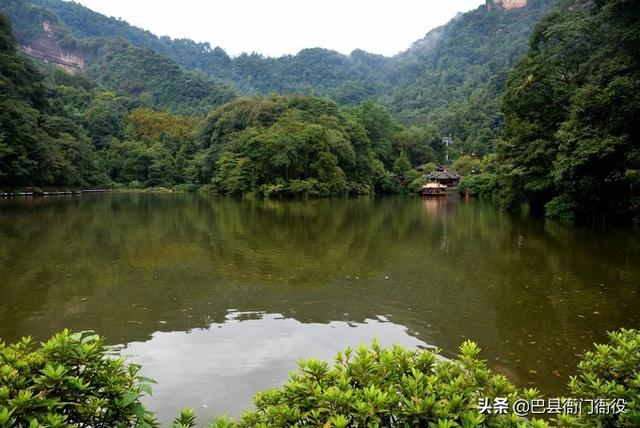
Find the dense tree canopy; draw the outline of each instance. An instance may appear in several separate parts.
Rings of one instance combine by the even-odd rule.
[[[413,165],[435,159],[437,155],[430,144],[437,140],[435,131],[403,127],[383,108],[370,102],[342,111],[332,100],[308,96],[272,96],[264,98],[242,98],[213,110],[208,118],[194,114],[221,103],[234,95],[221,93],[206,79],[185,80],[186,74],[176,65],[149,50],[143,50],[115,41],[98,45],[98,57],[86,74],[72,75],[49,66],[41,66],[41,71],[18,54],[8,19],[2,15],[2,51],[3,104],[0,140],[1,179],[4,186],[79,186],[115,184],[137,186],[207,185],[224,192],[235,193],[330,195],[379,191],[404,191],[416,186]],[[148,107],[159,105],[171,110],[187,110],[190,116]],[[104,87],[118,87],[116,93]],[[155,73],[146,68],[152,63]]]
[[[235,91],[227,84],[213,81],[201,74],[185,72],[177,63],[149,49],[136,48],[122,40],[101,40],[93,40],[87,49],[94,57],[86,72],[89,76],[104,86],[140,99],[147,105],[170,110],[177,113],[188,114],[205,114],[213,107],[229,101],[235,97]]]
[[[628,0],[602,0],[594,2],[567,2],[564,7],[544,18],[533,33],[529,53],[515,68],[510,77],[503,105],[506,121],[504,141],[499,148],[500,177],[504,188],[503,194],[506,205],[513,208],[524,202],[537,211],[545,211],[548,216],[589,220],[639,221],[640,217],[640,146],[638,140],[640,128],[640,104],[637,94],[640,89],[640,26],[640,3]]]
[[[30,61],[24,59],[18,54],[10,23],[6,15],[0,13],[0,184],[6,185],[51,184],[63,183],[78,186],[104,183],[107,177],[102,174],[97,155],[84,129],[77,125],[73,117],[55,109],[49,104],[43,76]]]
[[[272,58],[253,53],[244,53],[234,58],[229,57],[221,48],[188,40],[159,37],[120,20],[97,14],[77,3],[57,0],[30,0],[26,2],[0,0],[2,5],[20,26],[32,29],[24,33],[25,40],[32,37],[37,28],[33,21],[41,22],[41,15],[53,12],[56,21],[70,36],[81,39],[121,37],[119,41],[111,41],[96,58],[88,58],[93,65],[89,68],[96,78],[110,89],[131,89],[133,94],[144,93],[161,108],[168,108],[180,113],[204,112],[198,98],[193,101],[185,93],[199,92],[203,82],[194,81],[190,90],[185,89],[183,80],[177,79],[171,84],[157,80],[157,67],[169,67],[151,54],[150,50],[191,71],[200,71],[213,79],[233,82],[240,92],[248,95],[289,94],[306,94],[330,97],[342,105],[355,105],[369,99],[387,107],[404,125],[429,126],[441,135],[451,135],[457,143],[451,153],[474,153],[480,157],[494,150],[494,143],[503,126],[499,103],[508,71],[526,51],[528,39],[535,24],[548,10],[553,0],[528,0],[528,6],[521,9],[481,6],[475,10],[458,16],[444,26],[435,29],[404,52],[390,58],[356,50],[347,55],[321,48],[302,49],[298,54]],[[228,88],[218,87],[215,101],[226,100]]]
[[[205,150],[202,156],[215,166],[214,183],[222,190],[233,193],[242,193],[255,191],[266,194],[303,194],[322,195],[372,192],[376,181],[385,173],[384,167],[377,158],[364,128],[355,120],[341,113],[335,103],[326,99],[302,96],[272,96],[267,98],[242,98],[217,110],[210,115],[204,132]]]
[[[137,108],[124,115],[118,134],[119,139],[113,139],[107,153],[107,168],[112,179],[117,183],[144,186],[169,185],[196,181],[188,174],[188,169],[193,161],[193,157],[199,145],[199,133],[204,122],[204,117],[179,116],[166,112],[160,112],[145,108]]]

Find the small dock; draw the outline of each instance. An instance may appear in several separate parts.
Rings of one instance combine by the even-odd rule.
[[[0,191],[0,197],[4,198],[21,197],[53,196],[71,195],[75,195],[99,193],[106,193],[111,192],[111,189],[74,189],[46,190],[36,189],[32,190],[4,191]]]

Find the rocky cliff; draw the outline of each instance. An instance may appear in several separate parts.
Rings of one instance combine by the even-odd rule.
[[[20,46],[28,55],[40,60],[60,67],[71,73],[74,73],[85,69],[85,63],[84,58],[76,54],[66,51],[60,47],[55,31],[51,23],[44,21],[42,24],[42,35],[30,43]]]
[[[487,0],[487,7],[501,7],[508,10],[513,9],[522,8],[527,6],[528,2],[527,0]]]

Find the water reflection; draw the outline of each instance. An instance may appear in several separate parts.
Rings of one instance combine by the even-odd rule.
[[[197,406],[202,423],[210,422],[215,415],[225,414],[236,417],[244,410],[252,408],[252,399],[256,391],[280,386],[300,358],[317,358],[332,360],[336,352],[348,346],[355,347],[362,343],[370,344],[375,336],[384,346],[399,344],[410,347],[428,347],[425,343],[407,333],[406,328],[386,321],[384,317],[358,322],[333,321],[326,324],[312,323],[305,324],[279,314],[245,313],[230,311],[223,323],[214,323],[207,327],[186,332],[157,332],[147,341],[130,343],[124,352],[143,365],[143,374],[158,380],[153,397],[147,400],[149,407],[155,410],[162,420],[168,421],[178,413],[181,408]]]
[[[228,309],[280,315],[303,328],[335,322],[363,324],[381,314],[413,336],[442,349],[445,355],[453,355],[465,337],[478,341],[491,366],[505,373],[523,387],[533,383],[548,394],[561,394],[577,360],[577,354],[596,341],[604,341],[606,331],[623,327],[640,328],[640,240],[636,232],[579,228],[502,213],[491,202],[401,197],[301,201],[241,200],[195,195],[112,195],[0,201],[0,338],[11,341],[29,333],[40,340],[65,327],[81,330],[93,329],[107,336],[112,343],[152,343],[165,332],[190,331],[228,322]],[[189,384],[173,389],[174,396],[191,393]]]

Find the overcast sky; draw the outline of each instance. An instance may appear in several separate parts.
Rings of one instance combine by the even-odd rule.
[[[158,35],[188,38],[222,47],[232,56],[244,52],[256,52],[271,56],[295,53],[304,48],[321,47],[348,53],[357,48],[378,54],[392,55],[409,47],[412,42],[423,37],[429,30],[450,20],[458,12],[465,12],[483,4],[483,0],[237,0],[76,0],[90,8],[106,15],[124,19],[131,24],[149,30]]]

